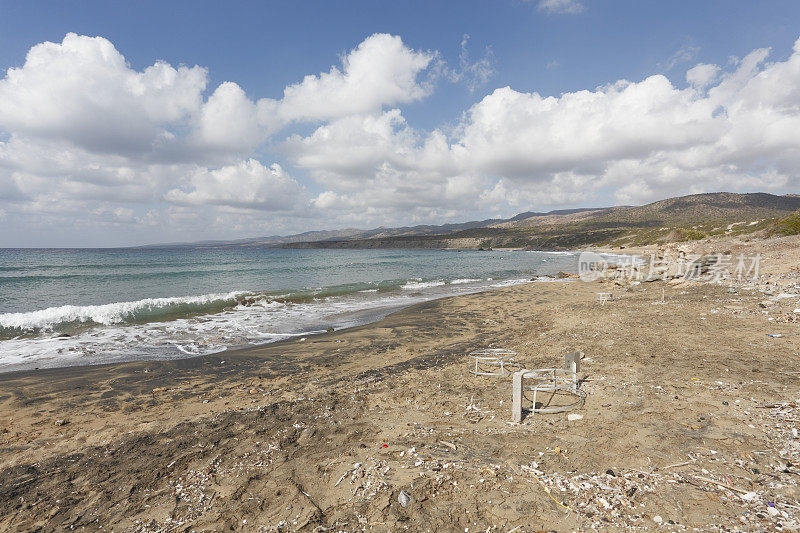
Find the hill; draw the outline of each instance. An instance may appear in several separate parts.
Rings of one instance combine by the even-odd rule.
[[[543,212],[525,212],[507,219],[492,219],[440,225],[423,225],[393,228],[380,227],[368,230],[353,228],[307,232],[293,235],[260,237],[236,240],[154,245],[158,247],[225,248],[250,247],[375,249],[382,248],[455,249],[519,248],[547,250],[561,250],[592,246],[632,246],[703,239],[717,235],[786,235],[796,230],[800,196],[793,194],[779,196],[765,193],[732,193],[722,192],[690,195],[662,200],[641,206],[622,206],[603,208],[584,208]]]
[[[304,248],[450,248],[479,249],[507,247],[552,250],[577,248],[585,246],[627,246],[695,240],[717,235],[770,235],[778,221],[785,219],[800,208],[800,196],[794,195],[781,196],[764,193],[728,193],[722,192],[691,195],[663,200],[642,206],[625,206],[597,209],[585,209],[545,213],[524,213],[510,219],[447,232],[416,234],[375,235],[367,238],[335,239],[287,244],[283,247]]]

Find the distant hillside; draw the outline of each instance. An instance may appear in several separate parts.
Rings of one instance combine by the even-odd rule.
[[[210,241],[155,246],[182,246],[194,248],[228,248],[253,247],[366,249],[372,248],[469,249],[510,247],[549,250],[571,249],[594,245],[618,246],[651,244],[701,239],[709,236],[750,234],[766,236],[791,232],[798,225],[795,212],[800,208],[800,196],[792,194],[780,196],[763,193],[736,194],[723,192],[691,195],[663,200],[642,206],[621,206],[606,208],[587,208],[553,211],[545,213],[525,212],[508,219],[493,219],[441,225],[422,225],[407,227],[364,230],[355,228],[307,232],[295,235],[261,237],[227,241]]]
[[[171,243],[148,245],[147,248],[170,247],[210,248],[261,247],[277,247],[296,248],[295,244],[372,240],[391,239],[424,236],[439,236],[477,228],[485,228],[521,220],[530,220],[552,216],[566,215],[588,211],[594,211],[591,209],[554,210],[546,213],[528,212],[522,213],[508,219],[492,219],[440,225],[420,225],[407,227],[391,228],[381,227],[369,230],[350,228],[335,230],[312,231],[286,236],[274,236],[260,237],[232,240],[214,240],[185,243]],[[315,246],[310,247],[320,247],[324,245]]]
[[[424,234],[387,234],[355,239],[336,239],[288,244],[283,247],[304,248],[454,248],[470,249],[507,247],[552,250],[576,248],[593,245],[624,246],[694,240],[716,235],[739,235],[743,234],[770,235],[778,220],[784,220],[800,208],[800,196],[794,195],[779,196],[763,193],[738,194],[734,193],[706,193],[663,200],[642,206],[571,210],[563,212],[539,213],[524,213],[510,219],[454,231]]]

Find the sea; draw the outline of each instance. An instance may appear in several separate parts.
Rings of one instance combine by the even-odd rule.
[[[205,249],[178,247],[122,249],[0,249],[0,373],[7,371],[140,360],[160,360],[193,357],[296,337],[304,337],[375,321],[396,310],[424,301],[515,285],[577,269],[577,252],[414,250],[303,250],[259,248]]]

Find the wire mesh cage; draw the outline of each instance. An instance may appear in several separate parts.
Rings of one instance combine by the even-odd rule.
[[[576,372],[566,369],[538,369],[534,370],[528,370],[522,373],[523,384],[522,388],[525,399],[532,402],[531,413],[562,413],[580,407],[585,401],[586,393],[578,388],[578,377]],[[538,402],[537,399],[545,401]]]
[[[516,352],[505,349],[484,349],[471,352],[468,355],[468,368],[469,372],[476,376],[504,376],[509,375],[521,368],[520,364],[514,360]]]

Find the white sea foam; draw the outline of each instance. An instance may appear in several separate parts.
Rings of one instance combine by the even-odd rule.
[[[419,290],[399,290],[390,292],[347,295],[288,305],[271,302],[260,305],[258,299],[254,304],[229,306],[218,312],[166,321],[141,323],[111,322],[78,332],[68,337],[60,337],[53,334],[42,337],[0,340],[0,371],[16,368],[50,367],[138,360],[164,360],[211,354],[230,348],[261,344],[299,336],[322,333],[330,326],[338,330],[376,320],[394,310],[426,300],[525,283],[527,279],[503,280],[479,281],[473,284],[446,284],[442,281],[434,282],[413,281],[408,284],[426,285]],[[178,300],[205,301],[213,299],[208,295]],[[230,293],[236,299],[241,293]]]
[[[118,324],[134,318],[139,314],[183,306],[201,306],[213,303],[235,303],[237,298],[245,294],[241,292],[231,292],[223,294],[209,294],[197,296],[162,298],[151,298],[128,302],[121,302],[99,305],[78,306],[68,305],[48,308],[36,311],[0,314],[0,327],[25,331],[30,330],[48,330],[60,324],[79,323],[93,323],[105,325]]]
[[[402,285],[401,288],[407,290],[418,290],[435,287],[446,285],[445,281],[438,280],[436,281],[430,281],[426,282],[420,281],[410,281]]]
[[[473,283],[482,281],[481,279],[477,279],[466,278],[462,279],[455,279],[450,282],[451,285],[463,284],[468,283]]]

